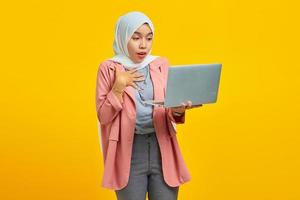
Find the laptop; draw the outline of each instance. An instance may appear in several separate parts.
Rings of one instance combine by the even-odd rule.
[[[215,103],[217,100],[220,78],[222,64],[192,64],[188,65],[174,65],[169,67],[167,83],[166,95],[164,101],[160,102],[154,101],[153,100],[145,101],[145,103],[157,106],[170,107],[176,107],[181,106],[181,103],[190,100],[193,105]]]

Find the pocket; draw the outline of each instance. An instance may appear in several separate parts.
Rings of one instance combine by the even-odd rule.
[[[113,131],[115,132],[111,132],[109,136],[109,140],[119,141],[119,131]]]
[[[109,137],[108,139],[110,140],[119,141],[120,129],[120,117],[117,117],[113,123],[109,133]]]

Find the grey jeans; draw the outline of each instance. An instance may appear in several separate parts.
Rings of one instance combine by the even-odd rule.
[[[131,166],[128,184],[126,187],[120,190],[115,190],[116,195],[118,200],[146,200],[146,194],[148,191],[148,200],[177,200],[178,192],[180,187],[171,187],[166,184],[163,178],[162,166],[160,150],[157,140],[156,132],[148,134],[135,134],[132,149]]]

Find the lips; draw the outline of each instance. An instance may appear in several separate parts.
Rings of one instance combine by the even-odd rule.
[[[147,53],[145,52],[140,52],[138,54],[137,52],[137,56],[140,58],[138,59],[144,59],[146,57]]]

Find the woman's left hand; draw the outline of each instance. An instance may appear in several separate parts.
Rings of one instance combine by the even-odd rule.
[[[172,114],[173,113],[183,114],[184,113],[186,109],[190,109],[192,108],[204,106],[202,104],[194,105],[193,106],[191,101],[187,101],[180,104],[182,105],[178,107],[171,107]]]

